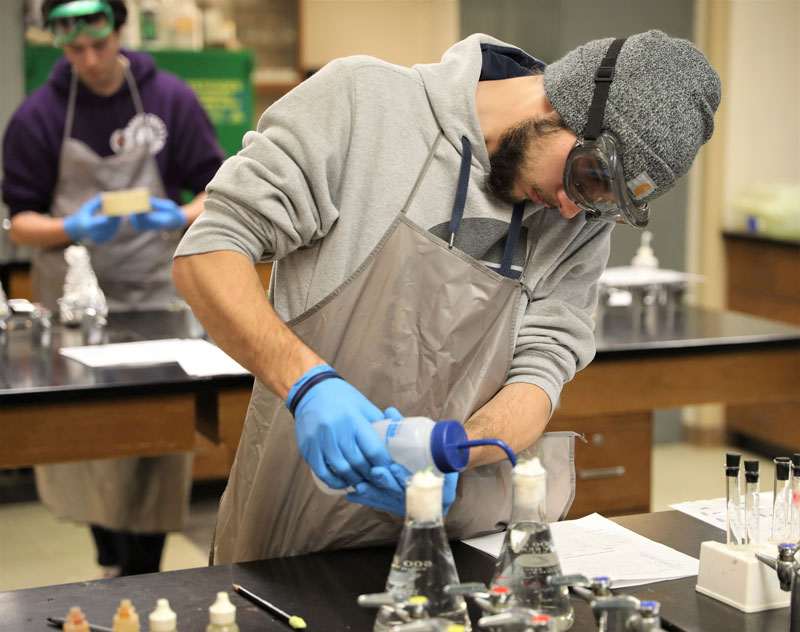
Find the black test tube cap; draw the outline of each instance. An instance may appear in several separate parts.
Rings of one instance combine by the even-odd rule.
[[[744,465],[746,481],[749,482],[758,482],[759,474],[759,462],[756,460],[745,460]]]
[[[739,468],[740,467],[741,455],[738,453],[727,452],[726,455],[726,476],[738,476]]]
[[[800,453],[794,453],[791,458],[792,467],[794,475],[800,475]]]
[[[779,457],[774,460],[775,466],[775,472],[777,480],[781,481],[785,481],[789,479],[790,461],[788,458],[784,457],[783,458]]]

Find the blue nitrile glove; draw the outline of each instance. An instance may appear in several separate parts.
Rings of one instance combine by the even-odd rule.
[[[77,242],[87,237],[97,243],[104,243],[110,240],[117,232],[121,223],[121,217],[112,217],[96,213],[101,204],[101,196],[98,194],[82,205],[77,212],[64,218],[63,227],[70,239]]]
[[[340,489],[355,485],[362,481],[372,479],[371,469],[378,466],[389,467],[392,463],[387,451],[370,424],[385,418],[384,413],[355,388],[337,375],[330,366],[320,365],[311,369],[294,384],[287,397],[286,406],[294,414],[296,435],[300,452],[315,474],[332,489]]]
[[[411,473],[401,465],[394,463],[388,468],[373,468],[373,480],[378,480],[382,483],[381,487],[370,482],[362,481],[355,486],[355,491],[346,495],[347,500],[379,509],[401,516],[405,516],[406,504],[405,486],[399,491],[394,490],[392,483],[410,477]],[[458,476],[458,472],[445,474],[442,493],[442,516],[446,514],[455,499]]]
[[[174,230],[182,227],[186,225],[187,219],[185,211],[176,203],[169,199],[164,199],[150,196],[152,210],[148,212],[135,214],[130,217],[131,225],[137,230],[142,232],[156,230]]]

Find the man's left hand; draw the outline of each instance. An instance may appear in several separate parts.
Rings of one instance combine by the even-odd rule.
[[[177,204],[172,200],[153,197],[150,198],[152,209],[150,212],[135,214],[130,217],[130,222],[135,229],[143,232],[157,230],[175,230],[186,225],[187,221],[187,217],[185,211]]]

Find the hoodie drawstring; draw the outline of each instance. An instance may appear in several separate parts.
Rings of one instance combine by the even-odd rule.
[[[460,227],[466,203],[472,155],[471,146],[466,136],[462,136],[462,155],[455,197],[452,209],[449,227],[450,231],[449,247],[453,248],[455,236]],[[503,276],[517,279],[520,275],[519,271],[512,271],[511,267],[520,232],[524,208],[524,202],[520,202],[514,205],[502,261],[499,272]]]

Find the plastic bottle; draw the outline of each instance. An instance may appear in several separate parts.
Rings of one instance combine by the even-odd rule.
[[[546,515],[545,501],[546,495],[546,473],[537,457],[517,464],[513,471],[513,505],[511,518],[495,568],[491,586],[506,586],[511,590],[510,605],[528,608],[549,616],[553,630],[566,630],[572,626],[574,615],[567,586],[550,587],[546,585],[547,576],[561,573],[560,564]]]
[[[82,612],[81,608],[77,606],[72,606],[69,612],[62,627],[63,632],[90,632],[89,624],[86,620]]]
[[[236,621],[236,607],[231,602],[227,592],[222,591],[217,593],[216,600],[209,608],[209,624],[206,628],[206,632],[240,632]]]
[[[646,230],[641,233],[640,245],[636,253],[631,262],[632,266],[640,268],[657,269],[660,265],[651,245],[653,234]]]
[[[460,583],[444,527],[442,515],[442,491],[444,479],[430,471],[415,473],[408,484],[406,496],[406,516],[387,580],[385,590],[397,603],[408,602],[411,598],[427,598],[427,616],[446,619],[470,631],[471,627],[465,600],[462,595],[450,595],[444,592],[445,585]],[[390,630],[392,626],[403,622],[391,606],[382,606],[378,611],[373,632],[384,632]]]
[[[442,474],[462,471],[468,464],[470,447],[482,445],[495,445],[504,449],[514,463],[514,454],[507,445],[500,440],[491,438],[469,441],[463,426],[457,420],[446,420],[437,422],[425,417],[406,417],[398,421],[386,419],[375,422],[371,425],[385,446],[392,460],[402,465],[412,473],[431,468],[437,473]],[[328,494],[345,494],[348,490],[334,490],[325,485],[315,474],[314,478],[320,488]]]
[[[156,607],[149,615],[150,632],[176,632],[177,622],[177,615],[170,607],[167,598],[159,598]]]
[[[178,49],[199,50],[203,49],[203,18],[202,13],[193,0],[175,0],[170,9],[171,34],[170,41],[173,48]]]
[[[113,619],[113,632],[139,632],[140,628],[139,616],[134,607],[129,599],[123,599],[121,602]]]

